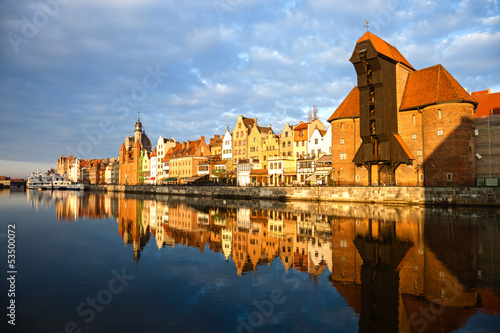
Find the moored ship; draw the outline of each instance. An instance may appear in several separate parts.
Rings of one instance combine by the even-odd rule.
[[[42,174],[37,168],[37,171],[31,174],[27,181],[27,188],[35,190],[60,190],[71,189],[72,185],[71,181],[67,180],[64,175],[60,175],[56,173],[51,173],[47,172]],[[78,187],[74,189],[79,189]]]

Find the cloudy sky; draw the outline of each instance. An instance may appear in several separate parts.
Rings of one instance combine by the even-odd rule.
[[[281,132],[285,122],[293,124],[305,119],[313,105],[318,105],[320,120],[325,122],[355,84],[355,71],[349,59],[355,44],[365,31],[365,19],[369,21],[370,31],[397,47],[417,70],[440,63],[467,89],[500,91],[500,5],[497,0],[449,1],[375,1],[299,0],[295,1],[233,0],[85,0],[1,0],[0,8],[0,175],[25,177],[37,167],[55,166],[58,156],[72,153],[80,158],[117,157],[124,138],[132,133],[139,112],[147,134],[153,143],[161,136],[183,141],[223,134],[227,126],[233,129],[238,115],[257,118],[261,126],[272,125],[275,132]]]

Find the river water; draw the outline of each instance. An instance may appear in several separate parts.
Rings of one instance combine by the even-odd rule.
[[[152,195],[85,193],[46,191],[11,192],[3,190],[0,194],[0,242],[3,277],[1,287],[3,309],[10,307],[4,316],[2,326],[18,332],[450,332],[498,332],[500,325],[500,210],[341,204],[316,204],[297,202],[220,200]],[[7,249],[14,249],[13,256],[7,257]]]

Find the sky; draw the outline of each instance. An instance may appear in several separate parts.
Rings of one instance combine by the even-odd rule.
[[[295,1],[233,0],[140,0],[41,0],[31,1],[1,0],[0,6],[0,174],[17,178],[27,176],[38,167],[42,170],[56,165],[59,155],[86,158],[117,157],[125,137],[133,133],[138,114],[148,136],[154,145],[160,136],[182,141],[223,135],[227,127],[232,131],[239,115],[256,118],[261,126],[271,125],[278,134],[287,122],[292,125],[307,119],[309,111],[316,104],[320,121],[326,121],[356,84],[355,70],[349,60],[356,42],[366,31],[366,19],[370,31],[396,47],[416,69],[442,64],[464,88],[473,91],[491,88],[492,93],[500,91],[500,5],[498,0],[390,1],[299,0]]]

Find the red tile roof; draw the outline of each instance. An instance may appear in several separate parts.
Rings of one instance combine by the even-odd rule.
[[[477,101],[467,93],[453,77],[443,66],[438,64],[434,66],[422,69],[409,74],[404,93],[400,109],[402,111],[424,107],[436,104],[457,102],[458,103],[468,102],[477,105]]]
[[[359,90],[357,86],[355,86],[348,95],[332,115],[327,121],[330,122],[337,119],[346,118],[355,118],[359,117],[360,113],[360,107]]]
[[[370,41],[377,52],[397,62],[403,63],[403,64],[412,69],[414,69],[413,67],[396,48],[379,37],[368,31],[356,42],[359,43],[368,40]]]
[[[488,90],[484,90],[482,91],[472,92],[472,97],[478,101],[477,111],[476,109],[475,117],[480,117],[487,116],[493,114],[500,114],[500,92],[492,93]]]
[[[294,126],[293,129],[294,131],[299,130],[308,129],[309,122],[304,122],[300,123]]]

